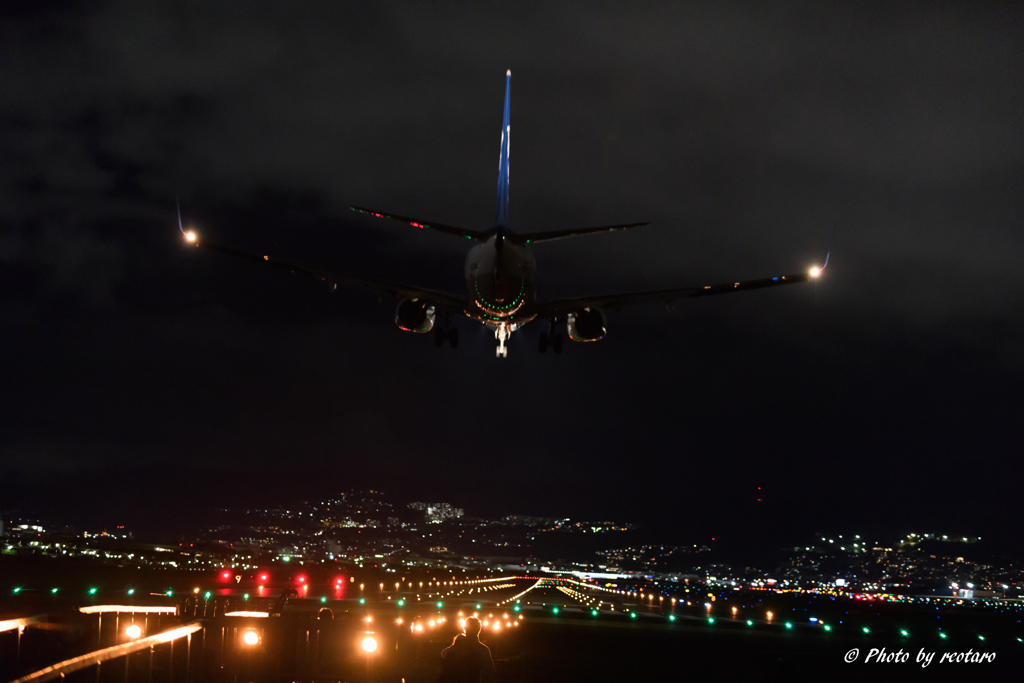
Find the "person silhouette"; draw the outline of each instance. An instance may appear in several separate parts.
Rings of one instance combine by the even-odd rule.
[[[495,673],[495,666],[489,648],[480,641],[481,621],[474,617],[468,617],[464,623],[464,633],[456,636],[451,646],[442,651],[442,673],[437,683],[480,683],[483,672]]]

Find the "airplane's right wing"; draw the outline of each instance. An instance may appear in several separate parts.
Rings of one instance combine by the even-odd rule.
[[[565,299],[550,302],[538,303],[536,307],[538,317],[549,317],[584,309],[610,309],[619,310],[624,306],[643,303],[658,302],[669,305],[678,300],[801,283],[819,276],[821,270],[815,267],[810,272],[713,285],[688,287],[644,292]]]
[[[373,279],[341,272],[328,270],[280,259],[273,256],[251,252],[201,239],[193,233],[186,238],[197,247],[241,258],[294,273],[302,274],[325,283],[333,290],[340,284],[346,286],[372,292],[381,296],[404,298],[429,301],[437,307],[452,313],[460,314],[465,312],[467,302],[465,297],[430,289]]]

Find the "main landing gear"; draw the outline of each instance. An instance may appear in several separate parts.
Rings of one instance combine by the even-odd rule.
[[[504,325],[499,325],[495,332],[495,336],[498,340],[499,344],[496,350],[496,358],[507,358],[507,353],[508,349],[505,345],[506,340],[509,338],[510,334]]]
[[[555,325],[556,321],[553,319],[549,321],[548,332],[540,334],[538,348],[540,353],[544,353],[549,346],[554,350],[555,354],[560,354],[562,350],[563,336],[561,332],[555,332]]]
[[[435,326],[434,331],[434,337],[435,347],[441,348],[447,340],[452,349],[458,348],[459,334],[458,328],[451,326],[450,314],[445,314],[441,325]]]

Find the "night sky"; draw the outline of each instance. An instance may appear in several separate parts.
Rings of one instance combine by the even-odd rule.
[[[812,531],[970,533],[1011,542],[1019,540],[1024,309],[1024,11],[1010,3],[695,6],[470,3],[450,13],[416,3],[203,3],[201,7],[127,2],[4,5],[0,36],[0,508],[31,509],[89,523],[177,533],[217,505],[259,505],[369,486],[412,499],[449,500],[481,515],[514,513],[628,521],[658,529],[667,540],[751,547],[796,542]],[[311,281],[183,245],[174,213],[178,196],[185,219],[210,239],[319,266],[461,293],[466,240],[353,213],[352,204],[482,230],[493,220],[505,69],[512,69],[510,228],[527,231],[650,220],[647,228],[536,245],[540,300],[722,282],[803,271],[833,250],[824,278],[811,284],[611,312],[606,340],[538,355],[539,321],[513,334],[507,361],[494,359],[494,335],[462,317],[460,349],[435,349],[432,336],[403,333],[393,323],[396,302],[358,291],[329,292]]]

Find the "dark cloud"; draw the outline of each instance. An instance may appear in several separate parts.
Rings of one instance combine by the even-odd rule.
[[[1021,13],[1010,5],[846,6],[466,6],[454,12],[414,5],[205,4],[201,11],[172,4],[108,3],[9,11],[0,25],[0,240],[3,403],[2,462],[11,499],[84,476],[161,491],[149,468],[193,468],[219,481],[272,475],[280,485],[252,490],[281,497],[363,483],[423,495],[433,491],[484,509],[674,521],[674,533],[700,535],[722,526],[748,538],[750,519],[764,516],[742,493],[761,484],[770,489],[777,537],[799,532],[812,508],[816,524],[968,525],[973,533],[1006,522],[996,500],[1020,493],[1013,417],[1021,408],[1022,236]],[[670,313],[650,306],[615,314],[602,344],[571,346],[561,357],[537,356],[533,325],[513,337],[509,361],[495,362],[489,333],[463,320],[461,349],[453,353],[391,326],[393,306],[354,291],[330,296],[311,283],[181,247],[176,228],[175,197],[189,220],[217,239],[353,272],[460,291],[463,242],[352,214],[351,203],[473,227],[487,226],[493,210],[502,74],[513,69],[512,227],[537,229],[649,219],[645,230],[537,246],[541,298],[721,281],[803,269],[833,247],[827,278],[812,286],[693,302]],[[984,472],[1002,472],[992,491],[972,482]]]

